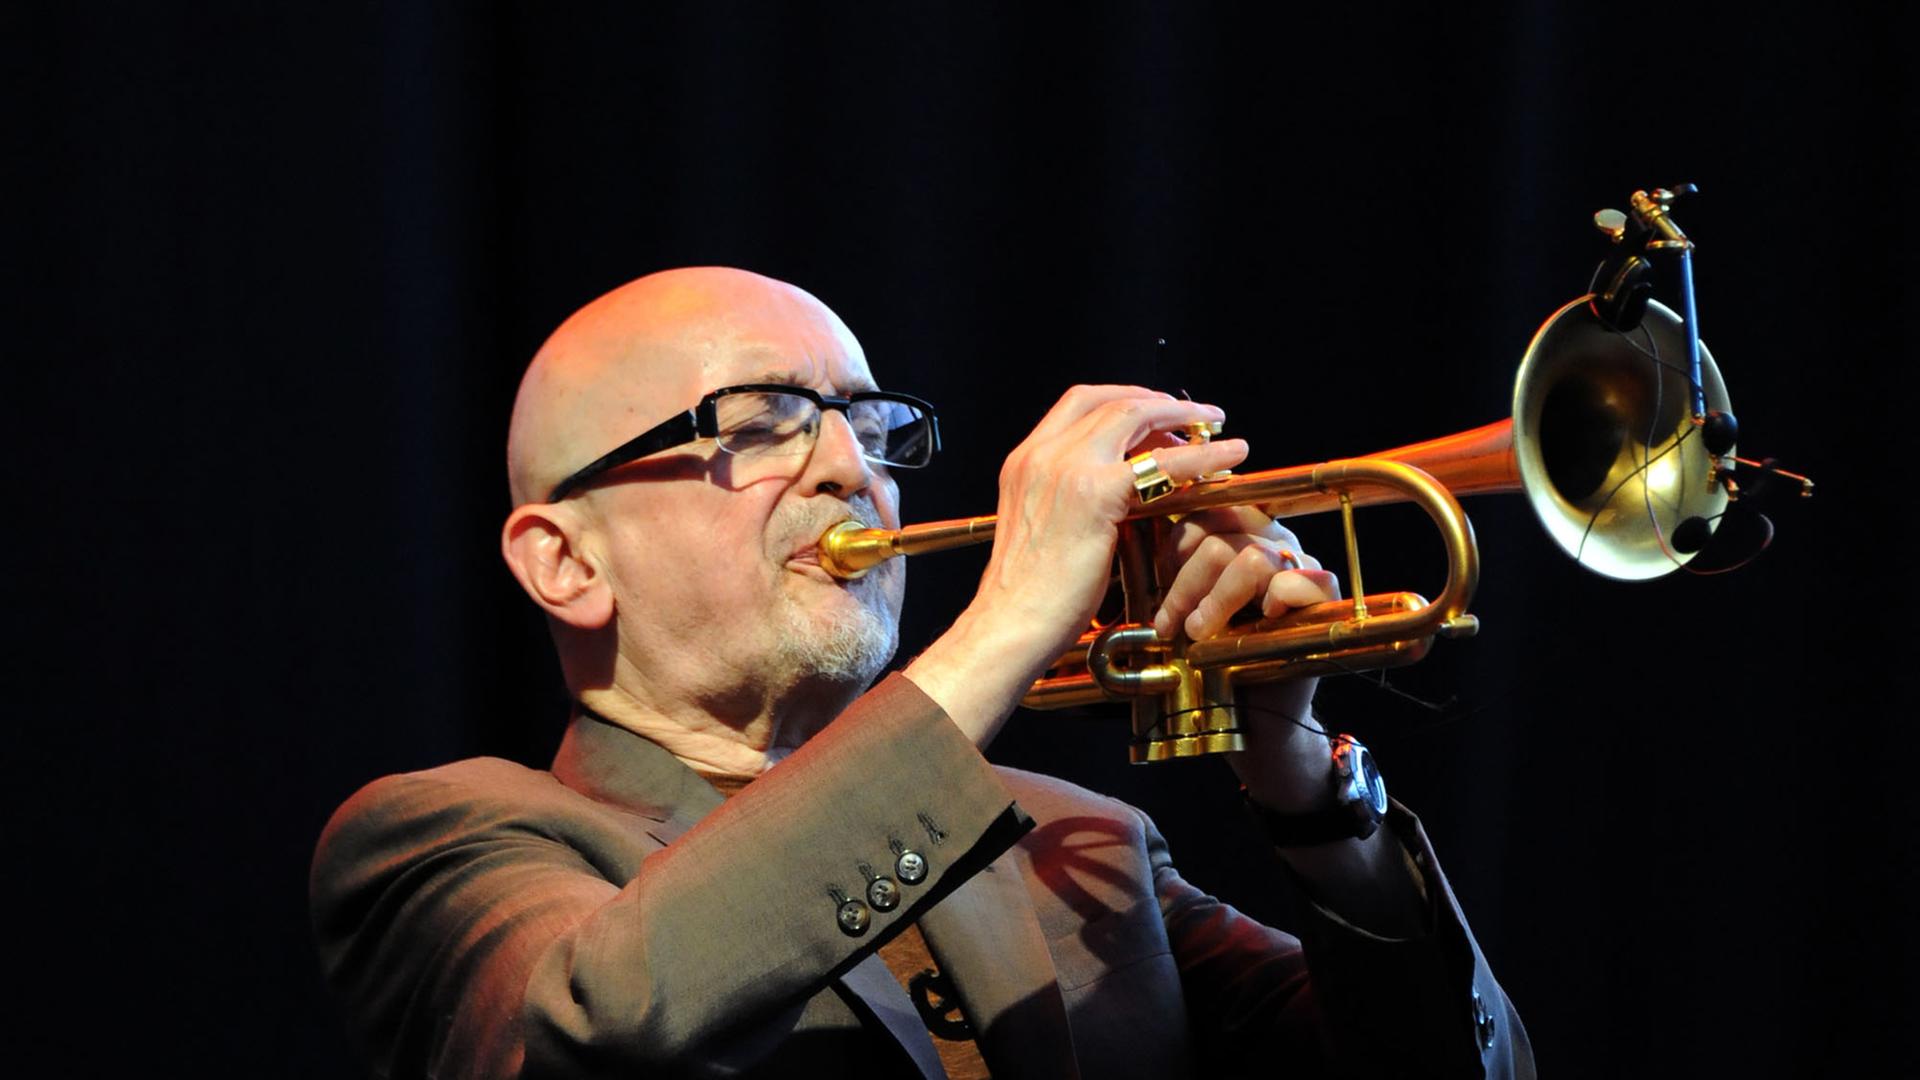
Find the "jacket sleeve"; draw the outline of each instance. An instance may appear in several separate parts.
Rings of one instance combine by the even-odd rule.
[[[1263,925],[1187,883],[1172,866],[1163,837],[1147,822],[1149,855],[1171,948],[1179,966],[1198,1048],[1220,1074],[1268,1075],[1262,1063],[1283,1060],[1297,1070],[1301,1053],[1320,1058],[1322,1072],[1334,1076],[1429,1077],[1532,1077],[1535,1069],[1525,1029],[1485,962],[1417,819],[1396,803],[1386,821],[1424,878],[1429,905],[1428,932],[1410,940],[1385,939],[1353,926],[1306,899],[1300,939]],[[1276,1055],[1276,1043],[1292,1052]]]
[[[647,853],[629,833],[644,820],[604,811],[545,775],[501,762],[475,762],[376,782],[340,808],[321,839],[311,877],[313,916],[324,969],[382,1076],[631,1075],[643,1067],[674,1074],[739,1070],[770,1054],[822,989],[1015,841],[1028,824],[977,750],[913,684],[895,676],[864,697],[816,738],[665,847]],[[836,893],[862,898],[868,868],[893,868],[892,841],[903,841],[928,859],[926,879],[902,886],[903,902],[856,936],[841,930]]]

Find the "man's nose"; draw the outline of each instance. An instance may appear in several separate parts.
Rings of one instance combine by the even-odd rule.
[[[823,410],[820,429],[802,477],[803,489],[809,493],[828,493],[843,496],[864,492],[873,482],[872,468],[847,417],[837,409]]]

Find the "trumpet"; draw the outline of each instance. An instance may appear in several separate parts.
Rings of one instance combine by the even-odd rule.
[[[1587,295],[1560,307],[1537,331],[1521,361],[1510,418],[1459,433],[1358,458],[1202,479],[1138,509],[1120,528],[1117,559],[1125,609],[1118,621],[1091,629],[1024,697],[1026,707],[1049,709],[1121,699],[1134,706],[1130,757],[1136,764],[1245,748],[1234,704],[1234,687],[1270,681],[1403,666],[1427,656],[1434,639],[1472,637],[1479,622],[1468,610],[1479,577],[1479,548],[1456,496],[1522,492],[1554,542],[1583,565],[1611,579],[1644,580],[1670,572],[1693,558],[1667,540],[1676,522],[1700,518],[1710,532],[1729,501],[1724,469],[1732,453],[1699,436],[1703,410],[1731,413],[1718,368],[1702,343],[1697,383],[1684,363],[1697,343],[1674,311],[1650,300],[1639,327],[1626,333],[1607,325]],[[1162,579],[1153,546],[1156,522],[1223,506],[1253,506],[1275,519],[1337,510],[1343,518],[1349,600],[1328,602],[1235,626],[1206,641],[1159,640],[1150,622],[1171,581]],[[1354,522],[1355,507],[1411,501],[1431,517],[1446,548],[1446,580],[1432,601],[1414,592],[1365,593]],[[853,579],[888,558],[947,550],[992,539],[995,518],[989,516],[879,530],[844,521],[820,538],[821,565],[836,576]]]

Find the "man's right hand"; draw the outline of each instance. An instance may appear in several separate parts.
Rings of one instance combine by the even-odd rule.
[[[1128,457],[1147,450],[1175,485],[1237,464],[1247,456],[1248,445],[1238,438],[1188,445],[1171,435],[1191,423],[1223,420],[1221,409],[1130,386],[1078,386],[1067,392],[1008,458],[1000,474],[998,517],[991,557],[974,600],[950,629],[903,673],[939,704],[983,749],[1030,685],[1084,630],[1108,587],[1119,524],[1140,505]]]

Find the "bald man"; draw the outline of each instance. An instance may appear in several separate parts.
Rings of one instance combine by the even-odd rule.
[[[1248,451],[1239,439],[1189,446],[1168,433],[1223,416],[1217,408],[1131,387],[1076,387],[1004,463],[995,543],[975,599],[923,655],[869,691],[895,650],[905,570],[898,559],[851,583],[820,569],[817,539],[840,520],[898,526],[896,471],[922,464],[938,441],[930,406],[879,388],[851,331],[809,293],[744,271],[708,268],[652,274],[593,302],[560,327],[527,369],[507,440],[513,506],[500,540],[506,564],[547,618],[576,711],[550,772],[485,758],[375,782],[344,804],[323,834],[312,877],[315,928],[326,972],[381,1076],[806,1075],[844,1069],[877,1076],[1179,1076],[1259,1069],[1283,1074],[1528,1075],[1525,1035],[1472,940],[1416,820],[1395,806],[1382,826],[1322,837],[1339,784],[1334,745],[1307,717],[1311,683],[1281,684],[1248,703],[1249,750],[1231,757],[1251,801],[1289,839],[1277,850],[1310,899],[1299,939],[1257,924],[1182,881],[1151,823],[1130,807],[1052,779],[990,766],[980,755],[1028,686],[1076,637],[1104,593],[1119,525],[1141,498],[1130,456],[1145,449],[1174,484],[1239,463]],[[1162,635],[1212,636],[1250,602],[1271,614],[1337,596],[1337,583],[1265,516],[1229,509],[1180,523],[1167,556],[1178,573],[1155,623]]]

